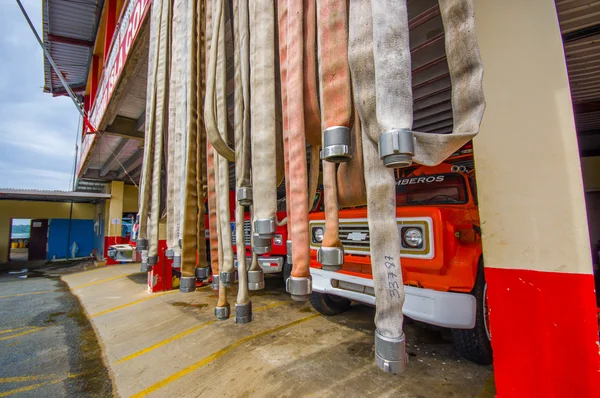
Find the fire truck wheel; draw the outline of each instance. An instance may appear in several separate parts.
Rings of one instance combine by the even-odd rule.
[[[287,261],[284,260],[282,271],[284,283],[286,283],[288,278],[291,276],[292,268],[292,264]]]
[[[345,298],[333,295],[322,293],[312,292],[311,296],[310,301],[313,307],[320,313],[324,315],[330,316],[337,315],[346,311],[350,307],[351,301]]]
[[[486,289],[486,283],[484,278],[483,263],[484,262],[480,261],[477,277],[476,284],[471,293],[475,296],[477,301],[476,316],[476,323],[474,329],[452,329],[453,340],[456,348],[460,355],[473,362],[483,365],[488,365],[492,363],[493,356],[488,329],[488,311]]]

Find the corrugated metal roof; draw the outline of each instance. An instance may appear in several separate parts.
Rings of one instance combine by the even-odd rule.
[[[87,79],[93,47],[72,43],[81,42],[94,43],[104,0],[42,0],[43,12],[43,35],[44,45],[47,49],[63,74],[68,84],[73,87],[85,87]],[[56,94],[64,91],[61,83],[47,59],[44,59],[44,91]]]
[[[110,199],[111,195],[104,193],[98,193],[76,192],[70,191],[48,190],[13,189],[0,189],[0,200],[22,200],[39,201],[76,202],[94,202],[99,200]]]

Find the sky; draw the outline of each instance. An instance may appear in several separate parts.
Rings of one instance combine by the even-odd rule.
[[[50,94],[43,92],[44,81],[43,68],[43,53],[21,12],[15,0],[0,0],[0,188],[42,189],[55,190],[70,190],[70,183],[73,167],[76,137],[80,115],[69,97],[54,97]],[[42,31],[41,0],[21,0],[40,36]]]

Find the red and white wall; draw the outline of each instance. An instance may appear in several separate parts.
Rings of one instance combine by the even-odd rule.
[[[588,230],[577,140],[562,42],[554,2],[546,0],[508,1],[475,0],[477,34],[485,69],[484,84],[487,107],[480,134],[474,141],[474,147],[488,291],[496,389],[499,397],[600,397],[600,356],[598,342],[598,323]]]

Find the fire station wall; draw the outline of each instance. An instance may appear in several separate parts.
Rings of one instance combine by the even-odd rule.
[[[70,203],[48,202],[20,201],[0,201],[0,263],[8,262],[10,235],[10,224],[12,218],[27,218],[31,219],[35,218],[46,219],[68,219],[70,211]],[[94,220],[95,214],[95,204],[88,204],[74,203],[73,208],[72,219],[79,219]]]
[[[138,211],[138,188],[132,185],[124,185],[123,204],[123,213],[132,213],[136,214]]]

